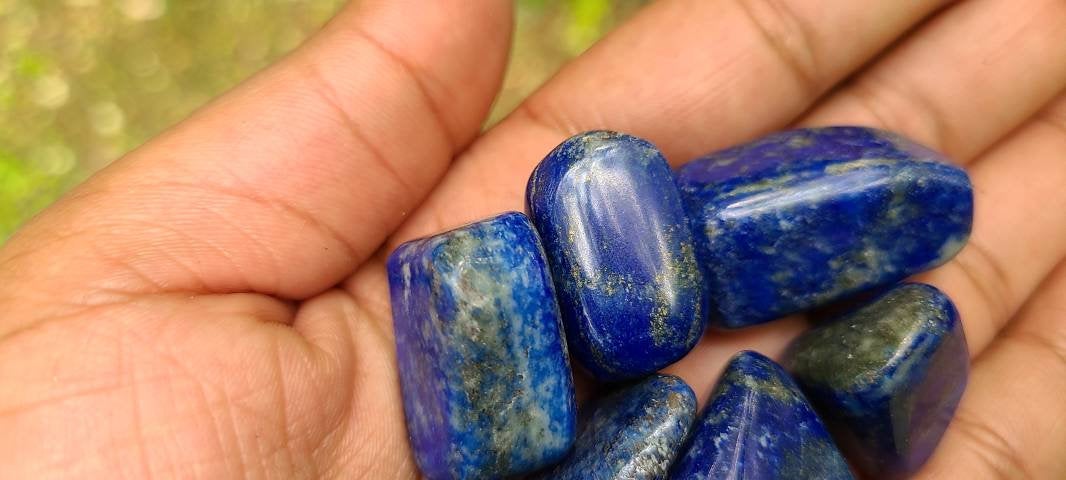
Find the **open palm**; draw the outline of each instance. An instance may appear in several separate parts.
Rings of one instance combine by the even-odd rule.
[[[598,127],[624,131],[653,140],[675,165],[706,152],[793,125],[863,124],[896,130],[945,152],[969,169],[977,191],[973,240],[953,262],[922,277],[951,295],[961,312],[974,361],[972,380],[948,433],[923,473],[930,478],[1060,478],[1066,474],[1066,407],[1066,151],[1066,4],[1060,0],[974,0],[956,3],[932,0],[664,0],[654,3],[557,75],[507,119],[482,135],[479,130],[502,77],[511,22],[509,3],[502,0],[369,0],[348,8],[300,50],[99,174],[26,227],[0,253],[0,478],[415,478],[419,474],[406,445],[383,260],[396,243],[506,210],[521,210],[525,178],[544,153],[570,134]],[[669,369],[685,378],[704,399],[725,359],[744,346],[775,354],[805,323],[799,317],[735,333],[710,332],[693,353]]]

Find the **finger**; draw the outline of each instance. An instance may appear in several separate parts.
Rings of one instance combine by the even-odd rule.
[[[1066,307],[1066,263],[1064,263],[1026,306],[1019,316],[974,363],[970,381],[956,414],[937,450],[917,478],[926,479],[953,478],[1012,479],[1018,478],[1049,479],[1066,477],[1066,461],[1061,447],[1066,441],[1066,413],[1061,404],[1066,395]]]
[[[21,285],[43,297],[47,291],[136,291],[259,292],[300,299],[337,283],[377,248],[381,242],[437,181],[454,154],[476,135],[500,81],[506,53],[510,23],[509,2],[453,0],[435,2],[380,0],[353,3],[298,51],[99,175],[14,238],[0,259],[4,263],[2,285]]]
[[[1066,167],[1062,152],[1066,151],[1066,93],[1010,137],[976,160],[969,170],[975,190],[975,215],[972,236],[959,255],[947,264],[919,278],[940,288],[952,298],[959,309],[972,355],[978,355],[1015,314],[1060,260],[1066,256],[1066,216],[1061,214],[1066,208]]]
[[[891,1],[807,0],[788,2],[764,0],[672,0],[654,3],[564,69],[462,157],[395,241],[431,232],[506,209],[521,209],[526,178],[535,163],[567,136],[582,130],[608,127],[651,139],[675,163],[786,124],[807,108],[822,93],[940,5],[942,1]]]
[[[936,145],[943,151],[963,162],[970,160],[1001,136],[1030,117],[1066,86],[1066,62],[1054,60],[1066,57],[1066,3],[1059,0],[1038,0],[1027,2],[1022,9],[1015,0],[977,0],[958,4],[938,16],[843,88],[819,104],[800,124],[804,125],[859,124],[894,129],[926,144]]]
[[[969,243],[952,262],[917,279],[937,285],[954,299],[962,315],[972,356],[980,353],[1064,254],[1066,219],[1047,205],[1066,200],[1060,186],[1066,181],[1066,169],[1056,153],[1065,146],[1057,127],[1066,108],[1066,95],[1011,138],[984,155],[976,155],[1031,115],[1066,86],[1066,63],[1046,60],[1066,56],[1066,4],[1058,1],[1035,1],[1021,13],[1014,1],[980,0],[961,3],[939,15],[847,86],[816,107],[800,124],[813,125],[850,123],[867,124],[900,131],[950,155],[961,163],[975,162],[970,171],[975,190],[976,202],[974,229]]]

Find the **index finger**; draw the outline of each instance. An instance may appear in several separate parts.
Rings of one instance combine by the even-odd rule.
[[[564,138],[580,131],[602,128],[619,130],[647,138],[660,147],[675,164],[692,157],[784,125],[808,108],[819,96],[945,2],[936,0],[856,2],[849,0],[806,0],[787,2],[772,0],[673,0],[654,3],[564,69],[518,109],[468,150],[393,241],[429,233],[506,209],[521,209],[525,180],[535,163]]]

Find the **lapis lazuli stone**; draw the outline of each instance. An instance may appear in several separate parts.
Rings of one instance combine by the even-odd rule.
[[[441,234],[403,244],[389,257],[388,267],[398,362],[408,432],[415,459],[428,479],[489,479],[529,472],[552,464],[564,457],[576,436],[576,410],[574,388],[554,290],[542,247],[528,218],[521,213],[509,213]]]
[[[918,469],[931,455],[951,420],[967,382],[969,359],[966,342],[956,309],[948,298],[936,288],[922,284],[904,284],[889,291],[870,303],[800,336],[790,348],[787,363],[814,404],[822,412],[845,452],[862,469],[881,478],[906,475]]]
[[[583,410],[580,430],[573,452],[563,463],[535,478],[548,480],[665,480],[670,466],[677,456],[692,425],[696,412],[696,398],[690,387],[679,378],[667,375],[653,375],[634,384],[623,387],[597,401],[590,407],[591,413]]]
[[[743,327],[827,303],[872,287],[887,285],[945,262],[957,253],[970,235],[973,211],[972,186],[965,171],[948,163],[941,155],[897,135],[875,129],[856,127],[834,127],[788,131],[697,159],[679,170],[677,179],[692,220],[700,262],[704,265],[711,296],[717,308],[715,321],[728,328]]]
[[[674,480],[701,480],[724,479],[751,480],[774,479],[801,479],[840,480],[853,478],[848,466],[838,450],[825,426],[790,376],[778,364],[758,353],[747,351],[738,354],[728,364],[696,426],[686,451],[672,470],[670,478]]]
[[[602,380],[622,380],[652,373],[684,356],[699,339],[707,319],[706,291],[695,255],[693,239],[672,173],[659,150],[645,140],[613,132],[597,131],[573,136],[554,149],[534,170],[527,186],[527,207],[544,243],[553,272],[572,354],[596,377]]]

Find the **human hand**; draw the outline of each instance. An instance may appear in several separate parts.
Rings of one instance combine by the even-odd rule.
[[[1066,160],[1066,4],[1059,0],[976,0],[955,4],[929,0],[857,2],[852,0],[664,0],[653,4],[561,72],[507,119],[481,136],[479,129],[500,84],[510,29],[509,3],[497,0],[376,0],[349,7],[303,48],[91,179],[19,232],[0,254],[0,478],[417,478],[405,436],[383,259],[398,242],[521,206],[526,178],[537,161],[559,141],[578,131],[608,127],[649,138],[675,163],[790,125],[866,124],[898,131],[950,155],[970,171],[977,203],[972,240],[954,261],[921,277],[951,295],[961,312],[974,362],[969,388],[939,449],[920,478],[1060,478],[1066,471],[1060,447],[1066,440],[1066,322]],[[705,398],[726,358],[745,346],[774,354],[806,323],[794,318],[738,332],[710,332],[689,356],[670,368]]]

